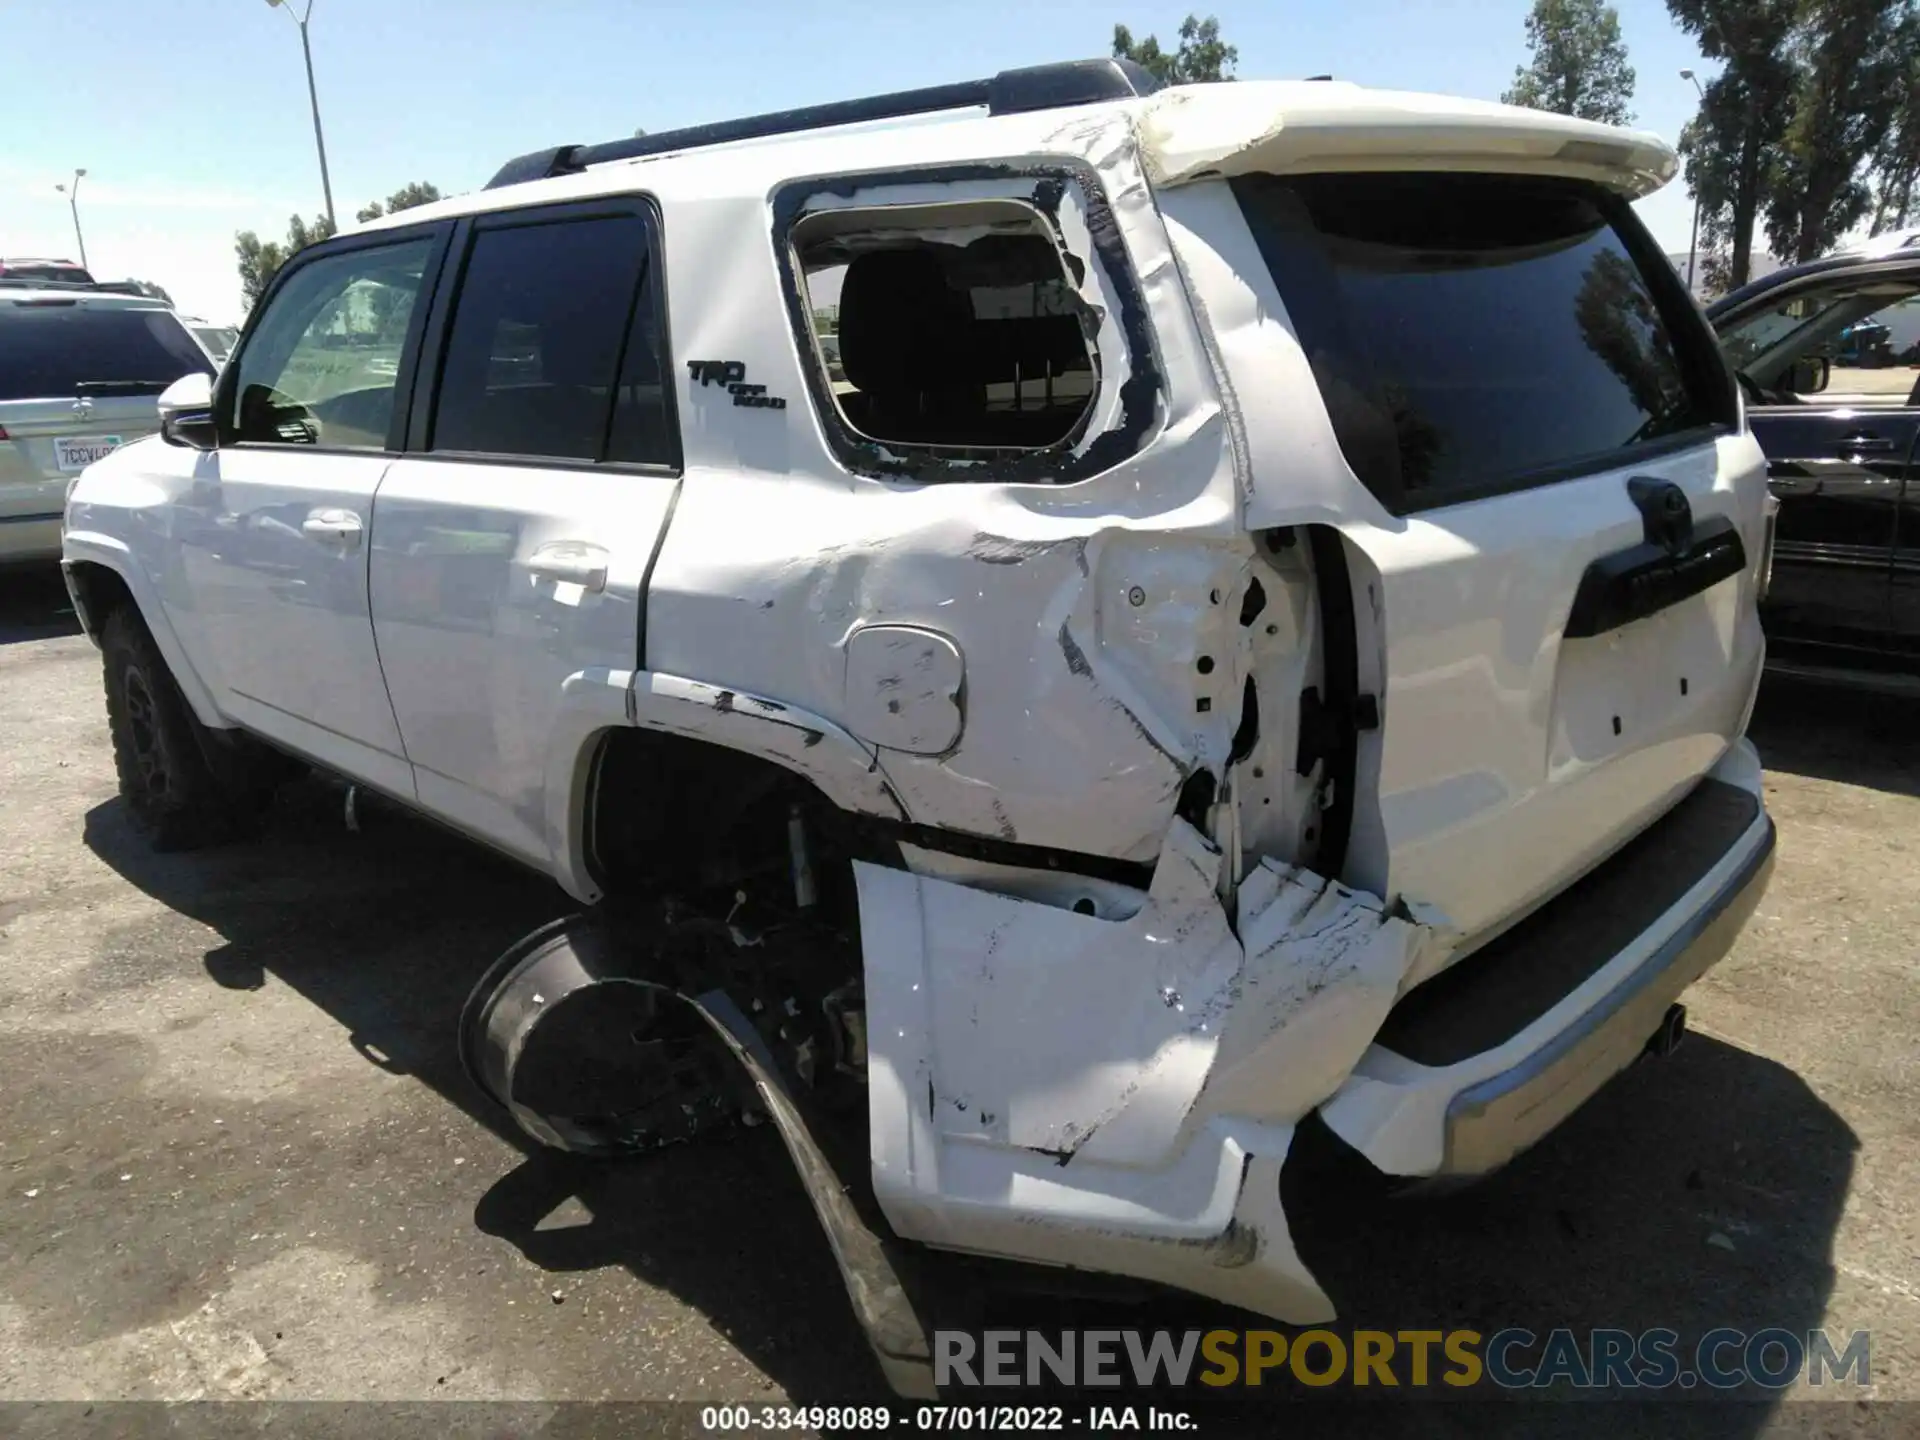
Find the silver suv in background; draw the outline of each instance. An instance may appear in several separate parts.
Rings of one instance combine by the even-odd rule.
[[[208,352],[166,304],[147,298],[60,287],[14,287],[0,283],[0,562],[54,560],[61,554],[61,516],[68,487],[84,467],[127,442],[153,434],[160,427],[155,397],[180,376],[217,369]]]

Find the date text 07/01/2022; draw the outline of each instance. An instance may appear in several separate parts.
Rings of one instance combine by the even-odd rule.
[[[701,1429],[714,1433],[763,1433],[790,1430],[904,1431],[929,1432],[1088,1431],[1190,1431],[1197,1427],[1188,1412],[1151,1406],[1109,1405],[1074,1407],[1055,1405],[930,1405],[895,1409],[888,1406],[778,1406],[726,1405],[702,1408]]]

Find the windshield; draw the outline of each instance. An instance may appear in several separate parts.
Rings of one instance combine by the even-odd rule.
[[[170,310],[90,306],[78,301],[38,300],[0,302],[0,401],[73,397],[84,384],[113,381],[170,382],[192,372],[209,373],[208,358]]]

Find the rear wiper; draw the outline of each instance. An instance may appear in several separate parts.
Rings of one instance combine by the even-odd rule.
[[[167,380],[126,379],[116,380],[82,381],[75,385],[75,392],[77,397],[95,397],[133,396],[162,393],[172,382]]]

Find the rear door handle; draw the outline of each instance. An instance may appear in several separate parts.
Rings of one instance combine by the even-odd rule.
[[[1841,454],[1890,453],[1895,448],[1893,440],[1874,434],[1864,432],[1843,438],[1837,447]]]
[[[602,547],[579,541],[554,541],[539,546],[525,563],[528,571],[534,576],[556,582],[577,584],[590,593],[604,591],[608,572],[609,552]]]
[[[329,507],[312,509],[302,523],[301,528],[304,535],[322,543],[337,545],[344,549],[354,549],[360,544],[363,528],[361,517],[357,513],[347,509]]]

